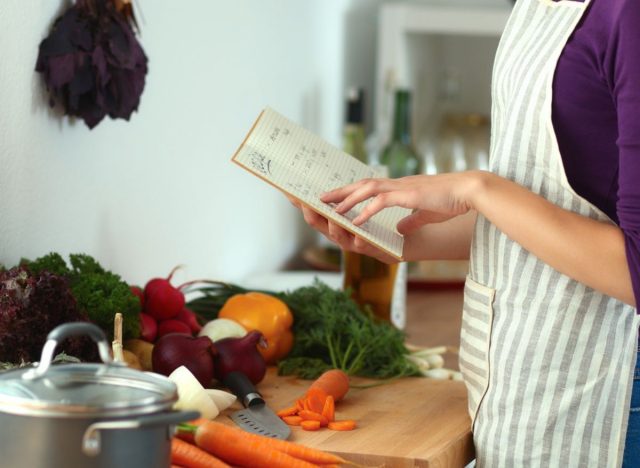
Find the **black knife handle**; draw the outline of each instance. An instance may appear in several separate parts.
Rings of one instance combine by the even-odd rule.
[[[253,384],[245,374],[239,371],[232,371],[223,379],[223,383],[227,388],[233,392],[242,403],[245,408],[256,404],[264,404],[265,402]]]

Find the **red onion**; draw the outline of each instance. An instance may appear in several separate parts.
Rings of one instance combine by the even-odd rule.
[[[242,337],[238,338],[226,338],[216,341],[214,344],[217,350],[217,354],[214,360],[215,366],[215,376],[220,380],[224,380],[227,374],[233,371],[239,371],[243,373],[255,384],[259,383],[264,377],[266,372],[266,364],[264,359],[256,347],[259,346],[265,347],[266,343],[261,332],[255,330]]]
[[[167,376],[181,365],[187,367],[204,388],[209,387],[214,377],[214,358],[217,353],[216,347],[208,337],[194,337],[190,335],[178,333],[172,333],[163,336],[156,342],[152,354],[152,363],[153,371]]]

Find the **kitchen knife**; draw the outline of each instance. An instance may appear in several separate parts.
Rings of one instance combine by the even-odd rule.
[[[228,374],[223,380],[224,385],[235,394],[242,403],[245,408],[234,413],[229,416],[236,424],[246,431],[257,434],[280,439],[287,439],[291,432],[290,428],[266,405],[265,401],[245,374],[241,372],[235,371]]]

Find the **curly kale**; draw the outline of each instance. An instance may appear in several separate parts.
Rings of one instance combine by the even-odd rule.
[[[0,362],[18,363],[38,361],[48,333],[60,324],[77,321],[87,321],[88,318],[79,307],[70,289],[68,280],[64,277],[45,271],[34,273],[22,266],[0,272]],[[97,360],[97,347],[86,337],[74,337],[64,341],[57,349],[83,360]]]
[[[102,328],[109,337],[113,336],[114,317],[117,312],[123,313],[123,338],[135,338],[139,336],[140,326],[139,318],[140,308],[139,300],[131,291],[128,284],[122,280],[120,276],[106,270],[91,256],[83,254],[70,254],[69,259],[69,266],[58,253],[51,253],[32,261],[23,260],[24,264],[32,271],[36,273],[46,271],[63,276],[68,279],[72,293],[82,311],[86,313],[90,320]]]

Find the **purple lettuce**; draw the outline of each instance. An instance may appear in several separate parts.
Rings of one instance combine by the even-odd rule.
[[[131,25],[123,14],[117,11],[112,0],[77,0],[54,24],[50,35],[40,43],[36,71],[42,74],[49,93],[51,106],[61,102],[67,115],[81,117],[89,128],[93,128],[105,117],[129,119],[133,111],[137,110],[144,87],[148,60],[132,29]]]

